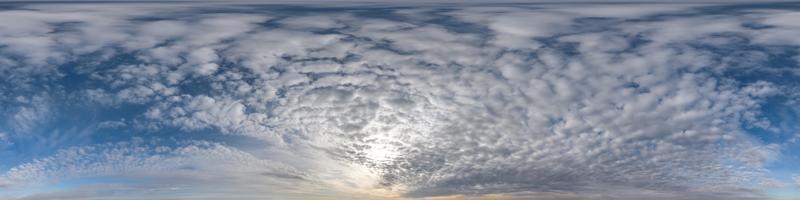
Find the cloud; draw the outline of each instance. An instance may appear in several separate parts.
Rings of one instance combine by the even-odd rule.
[[[223,133],[234,134],[242,134],[260,138],[270,138],[271,131],[265,125],[266,115],[261,113],[245,113],[245,106],[237,101],[230,99],[216,99],[206,96],[202,96],[190,97],[187,96],[183,97],[176,97],[169,99],[173,102],[176,102],[182,105],[168,108],[166,104],[161,107],[154,107],[149,110],[145,114],[148,119],[159,121],[163,121],[168,124],[190,131],[195,131],[210,128],[216,128]]]
[[[3,113],[5,117],[5,129],[14,135],[28,135],[32,134],[53,117],[51,117],[53,110],[51,101],[49,95],[45,94],[35,94],[31,96],[18,96],[10,100],[6,106],[4,106],[5,113]]]
[[[0,132],[0,150],[4,150],[10,146],[14,144],[10,138],[9,134],[4,132]],[[4,185],[6,184],[0,183],[0,185]]]
[[[772,188],[779,188],[786,187],[786,183],[783,182],[775,179],[767,179],[759,183],[761,185],[765,187]]]
[[[302,186],[308,183],[309,176],[286,165],[257,158],[250,154],[221,144],[202,141],[181,141],[179,146],[170,146],[163,142],[135,139],[130,142],[120,142],[74,147],[63,149],[51,156],[43,158],[9,169],[2,177],[5,187],[35,186],[39,184],[50,184],[56,181],[85,180],[90,183],[94,180],[107,181],[112,185],[101,186],[102,181],[96,184],[101,187],[92,189],[80,188],[69,190],[65,193],[59,192],[58,196],[78,192],[83,193],[83,197],[112,197],[117,193],[133,193],[154,196],[173,193],[181,195],[190,195],[191,189],[205,188],[206,191],[215,191],[220,194],[242,191],[264,195],[292,195],[292,191],[302,193],[305,187],[310,191],[322,189],[314,186]],[[36,198],[56,195],[44,194],[36,194]],[[260,193],[265,188],[272,188],[268,192]],[[211,182],[215,182],[216,186],[206,185]],[[173,191],[158,188],[174,188]],[[133,183],[126,180],[138,180]],[[112,176],[116,179],[106,179]],[[35,197],[29,196],[22,199]]]
[[[792,178],[795,184],[795,185],[800,186],[800,177],[798,176],[793,176]]]
[[[290,17],[279,21],[286,28],[305,30],[322,30],[336,28],[344,28],[344,24],[339,22],[336,18],[338,16],[326,15],[322,16],[312,16]],[[351,17],[340,16],[347,19]]]
[[[32,158],[11,168],[0,179],[15,187],[91,177],[120,177],[152,181],[146,184],[135,184],[139,190],[178,185],[227,193],[262,195],[356,194],[349,197],[379,193],[384,197],[423,197],[457,195],[564,198],[589,197],[623,199],[760,198],[760,192],[746,183],[774,184],[766,174],[765,166],[781,157],[781,146],[760,140],[747,132],[753,127],[777,131],[761,108],[771,98],[787,95],[786,86],[774,80],[736,76],[770,68],[768,58],[782,51],[775,43],[796,30],[786,20],[794,16],[790,11],[705,15],[701,5],[629,5],[576,8],[558,5],[471,7],[406,11],[402,8],[385,9],[385,18],[354,11],[325,15],[301,12],[286,16],[271,8],[264,11],[227,4],[208,14],[202,4],[166,6],[151,12],[127,11],[124,6],[98,5],[55,7],[44,4],[25,11],[1,11],[0,16],[23,20],[23,25],[0,25],[4,56],[0,61],[23,67],[1,68],[16,78],[28,80],[30,88],[3,86],[14,93],[33,92],[38,84],[48,91],[63,88],[64,95],[34,95],[4,109],[5,131],[27,132],[46,122],[57,106],[86,110],[99,116],[95,127],[131,127],[132,135],[92,136],[109,140],[137,136],[176,138],[174,143],[137,139],[69,147],[44,158]],[[115,185],[42,195],[105,195],[85,191],[126,190]],[[258,145],[225,144],[214,139],[241,137]],[[770,28],[756,29],[745,26],[749,21],[768,24]],[[260,186],[291,194],[261,193]],[[76,62],[81,57],[100,59],[95,62]],[[14,96],[2,94],[6,102]]]
[[[209,168],[218,167],[206,162],[221,159],[228,159],[237,163],[225,162],[220,163],[229,167],[246,168],[250,165],[259,165],[258,161],[241,152],[216,144],[204,142],[196,142],[179,147],[173,148],[166,146],[151,146],[141,141],[124,142],[94,145],[90,146],[74,147],[62,150],[50,157],[35,160],[29,163],[10,169],[3,177],[14,182],[55,181],[53,180],[90,176],[103,176],[115,174],[128,174],[132,176],[143,175],[153,176],[166,175],[164,171],[155,169],[168,169],[187,172],[201,168]],[[174,170],[175,174],[181,174]]]

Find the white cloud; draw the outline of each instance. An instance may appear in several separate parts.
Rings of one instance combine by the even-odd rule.
[[[754,18],[761,19],[759,21],[765,25],[770,26],[769,31],[759,31],[754,34],[754,40],[760,43],[771,44],[790,44],[795,45],[800,44],[800,40],[790,36],[800,30],[800,26],[793,22],[793,20],[800,16],[797,12],[785,11],[779,11],[771,10],[764,13],[758,13],[754,14]]]
[[[509,48],[528,48],[533,49],[537,48],[541,45],[532,39],[536,37],[546,37],[558,32],[564,31],[568,26],[572,18],[564,15],[547,12],[524,12],[528,9],[522,8],[508,8],[504,7],[500,8],[484,8],[460,11],[453,14],[469,22],[475,22],[481,24],[486,24],[488,28],[492,30],[493,38],[491,41],[493,45]],[[520,20],[522,19],[534,19],[532,20]]]
[[[47,124],[52,119],[53,111],[51,99],[48,94],[36,94],[29,96],[16,96],[13,100],[3,107],[7,113],[3,113],[5,120],[4,128],[13,135],[28,135],[33,134],[43,125]]]

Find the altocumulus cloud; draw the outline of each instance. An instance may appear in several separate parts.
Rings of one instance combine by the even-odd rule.
[[[791,3],[757,4],[513,4],[485,5],[389,4],[330,6],[258,4],[156,3],[7,3],[0,10],[0,136],[0,194],[4,199],[167,198],[194,199],[253,199],[274,198],[355,199],[477,196],[503,198],[696,199],[768,199],[770,187],[796,188],[797,178],[777,177],[771,166],[785,162],[797,147],[788,139],[797,137],[798,85],[799,5]]]

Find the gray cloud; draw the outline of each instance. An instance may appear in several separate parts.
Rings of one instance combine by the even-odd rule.
[[[793,176],[792,179],[794,182],[796,186],[800,187],[800,177],[796,176]]]

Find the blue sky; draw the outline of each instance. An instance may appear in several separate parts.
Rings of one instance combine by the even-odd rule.
[[[347,4],[238,2],[86,2],[0,2],[0,127],[0,199],[424,199],[428,198],[545,199],[797,199],[800,195],[800,78],[800,22],[800,4],[791,2],[679,3],[628,2],[532,3],[352,3]]]

